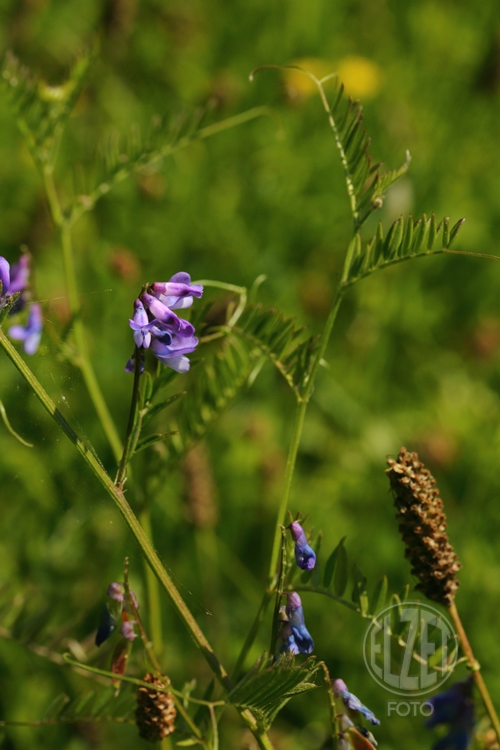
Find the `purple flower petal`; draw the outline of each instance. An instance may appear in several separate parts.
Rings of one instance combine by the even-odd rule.
[[[345,707],[350,711],[359,713],[367,719],[371,724],[376,725],[380,724],[380,722],[376,717],[372,711],[362,704],[360,700],[353,694],[349,692],[344,681],[340,679],[338,679],[333,682],[333,687],[334,695],[340,697]]]
[[[124,600],[123,588],[123,584],[114,582],[108,586],[107,595],[110,598],[118,602],[123,602]]]
[[[314,648],[314,642],[305,625],[304,616],[300,596],[295,592],[290,592],[287,597],[286,614],[289,621],[289,625],[299,652],[303,654],[311,654]]]
[[[9,290],[10,284],[10,264],[4,257],[0,256],[0,281],[2,285],[0,292],[0,297],[5,297]]]
[[[169,325],[172,326],[173,332],[177,332],[181,326],[181,322],[177,315],[173,312],[157,298],[145,292],[141,296],[142,301],[146,304],[154,318],[156,318],[160,321]]]
[[[121,626],[120,630],[120,634],[126,639],[132,641],[138,636],[134,631],[134,625],[133,621],[124,621]]]
[[[24,341],[24,349],[27,354],[32,355],[37,351],[40,342],[42,329],[42,323],[41,308],[38,303],[33,303],[30,309],[28,319],[26,326],[14,325],[9,330],[9,336],[16,340]]]
[[[307,542],[306,544],[302,546],[298,544],[295,545],[295,556],[296,562],[299,568],[305,571],[309,571],[314,569],[316,562],[316,554]]]
[[[9,289],[9,294],[13,294],[17,292],[21,292],[27,287],[30,269],[29,268],[29,255],[25,253],[20,257],[19,261],[12,266],[10,275],[11,277]]]
[[[159,298],[161,302],[171,309],[187,308],[191,306],[193,302],[193,297],[201,298],[203,291],[203,286],[196,284],[191,286],[191,280],[189,274],[181,272],[172,277],[169,282],[155,282],[152,286],[153,293]]]

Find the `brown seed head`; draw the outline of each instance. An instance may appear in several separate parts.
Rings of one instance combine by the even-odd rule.
[[[162,693],[157,690],[148,688],[144,686],[139,686],[137,694],[137,707],[135,713],[136,722],[139,732],[139,736],[147,741],[154,743],[160,741],[175,730],[175,723],[176,711],[172,695],[168,693]],[[144,681],[161,688],[168,688],[168,682],[149,673],[144,677]]]
[[[420,579],[420,583],[416,586],[426,597],[447,607],[452,605],[459,583],[455,576],[461,566],[446,534],[446,518],[435,480],[430,473],[419,460],[416,452],[410,453],[403,446],[396,460],[388,459],[389,468],[387,472],[394,495],[400,532],[406,547],[406,557],[411,561],[412,573]]]

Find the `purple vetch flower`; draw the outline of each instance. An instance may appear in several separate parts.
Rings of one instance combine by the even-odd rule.
[[[113,582],[108,586],[107,592],[107,596],[111,599],[115,600],[115,601],[123,603],[124,599],[123,587],[123,583]]]
[[[134,621],[124,620],[121,625],[120,632],[121,636],[131,642],[138,636],[134,631]]]
[[[134,303],[134,312],[133,319],[129,319],[129,324],[133,331],[134,340],[137,347],[149,348],[151,341],[151,330],[156,323],[156,319],[150,322],[143,304],[140,299],[136,299]]]
[[[340,679],[333,680],[333,691],[335,696],[341,699],[343,704],[355,719],[360,714],[373,725],[377,725],[381,723],[375,716],[373,712],[361,703],[361,701],[353,694],[349,692],[344,681]]]
[[[176,274],[167,282],[156,282],[149,286],[134,303],[134,317],[128,322],[134,333],[135,347],[149,348],[159,361],[180,373],[186,373],[191,366],[186,355],[193,352],[198,344],[193,325],[189,321],[179,318],[173,309],[186,308],[192,305],[194,297],[202,297],[203,287],[196,284],[192,285],[189,274],[182,272]],[[134,358],[130,358],[125,368],[127,372],[133,372],[135,368]]]
[[[315,567],[316,561],[316,555],[314,551],[308,543],[302,526],[296,521],[293,521],[288,527],[290,530],[292,538],[295,543],[295,557],[298,567],[306,571],[310,571]]]
[[[449,724],[449,733],[437,741],[433,746],[433,750],[466,750],[471,740],[474,724],[474,705],[472,695],[473,679],[470,675],[465,680],[456,683],[446,691],[435,695],[426,702],[435,709],[424,726],[431,728],[443,724]]]
[[[299,653],[306,654],[311,654],[314,648],[314,642],[305,625],[303,610],[300,596],[295,592],[288,593],[286,608],[286,615],[289,622],[289,626]]]
[[[184,272],[176,273],[168,282],[155,282],[152,286],[153,293],[170,309],[180,309],[190,307],[193,303],[193,297],[201,298],[203,293],[203,286],[198,284],[191,285],[191,280],[190,275]]]
[[[9,336],[16,340],[24,341],[24,349],[27,354],[32,355],[37,351],[40,342],[42,329],[42,323],[41,306],[37,303],[33,303],[30,308],[26,326],[16,325],[12,326],[9,330]]]

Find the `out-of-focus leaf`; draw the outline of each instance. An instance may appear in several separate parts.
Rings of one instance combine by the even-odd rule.
[[[358,605],[363,616],[367,615],[369,608],[369,602],[367,590],[367,579],[356,563],[353,568],[353,587],[351,599],[354,603]]]

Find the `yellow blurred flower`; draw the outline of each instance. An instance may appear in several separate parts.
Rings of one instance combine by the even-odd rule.
[[[375,62],[364,57],[353,55],[342,58],[338,63],[335,69],[344,85],[346,93],[354,98],[370,98],[374,97],[378,94],[382,84],[383,74],[379,66]]]
[[[371,98],[377,96],[382,84],[383,74],[379,66],[373,61],[361,56],[350,55],[343,58],[335,64],[319,58],[303,58],[294,61],[290,64],[296,66],[314,75],[317,79],[321,79],[333,73],[337,73],[339,80],[343,82],[346,93],[354,98]],[[316,85],[312,79],[300,70],[292,69],[283,69],[283,76],[288,96],[293,100],[300,100],[308,97],[317,91]]]
[[[313,80],[300,70],[292,69],[283,69],[283,75],[288,96],[293,100],[306,98],[317,92],[317,87]],[[299,67],[308,72],[313,74],[316,78],[320,79],[336,71],[333,64],[318,58],[301,58],[303,59],[294,60],[291,65]]]

